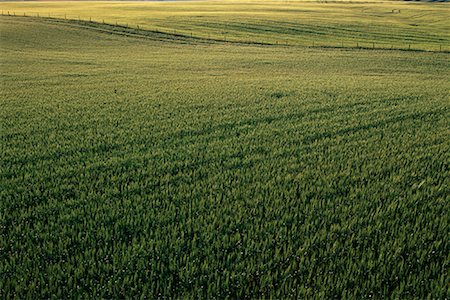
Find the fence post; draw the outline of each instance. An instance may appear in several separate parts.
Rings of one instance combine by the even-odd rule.
[[[409,44],[408,49],[409,50],[411,50],[411,44]]]
[[[375,49],[375,43],[373,41],[373,49]]]
[[[438,51],[442,52],[442,45],[440,45],[440,50]]]

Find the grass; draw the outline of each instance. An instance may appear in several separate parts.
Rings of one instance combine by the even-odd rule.
[[[289,47],[196,42],[188,38],[164,39],[156,32],[143,39],[100,31],[72,22],[2,16],[0,22],[0,298],[245,298],[445,298],[449,293],[449,201],[450,105],[448,97],[449,62],[447,53]]]
[[[432,51],[450,50],[450,22],[447,17],[448,3],[374,2],[349,2],[267,1],[229,1],[157,2],[76,2],[57,1],[53,2],[8,2],[0,4],[3,13],[34,16],[89,20],[140,28],[199,37],[203,38],[277,44],[286,44],[307,46],[316,45],[353,47],[357,46],[387,48],[418,49]]]

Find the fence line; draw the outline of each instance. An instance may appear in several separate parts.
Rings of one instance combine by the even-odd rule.
[[[116,21],[112,23],[105,22],[103,18],[101,22],[93,20],[91,16],[90,18],[85,20],[78,15],[78,19],[68,18],[66,13],[63,18],[56,15],[52,16],[49,12],[47,17],[38,13],[30,13],[16,14],[16,12],[6,11],[2,10],[1,16],[22,17],[26,17],[46,19],[63,20],[82,23],[88,23],[100,25],[104,25],[136,30],[143,32],[150,32],[188,38],[214,42],[232,43],[241,44],[251,44],[271,46],[292,46],[314,48],[334,48],[343,49],[386,50],[406,51],[425,52],[436,52],[449,53],[449,50],[443,49],[442,45],[439,45],[439,50],[433,50],[417,47],[412,47],[411,43],[402,45],[406,47],[398,46],[394,47],[394,44],[383,43],[367,42],[362,42],[357,41],[344,43],[344,41],[338,42],[334,44],[332,43],[321,42],[311,41],[309,45],[306,43],[289,43],[287,39],[282,41],[277,40],[269,42],[250,40],[227,39],[227,36],[224,32],[223,39],[219,38],[220,34],[216,38],[209,33],[208,32],[207,37],[199,36],[194,36],[192,31],[189,33],[179,33],[174,29],[172,34],[170,31],[163,31],[156,29],[144,29],[138,24],[134,27],[129,26],[129,23],[121,24]],[[132,32],[128,31],[128,33],[134,33]]]

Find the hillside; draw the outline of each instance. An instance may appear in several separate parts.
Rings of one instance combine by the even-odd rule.
[[[226,19],[217,18],[217,24],[201,27],[199,20],[186,23],[188,12],[157,18],[163,32],[149,30],[162,8],[147,18],[139,15],[134,2],[125,16],[126,4],[118,3],[115,18],[148,22],[141,33],[121,26],[38,17],[0,16],[0,299],[81,298],[277,298],[342,298],[443,299],[449,294],[448,275],[450,247],[448,238],[450,181],[449,166],[449,53],[437,52],[343,48],[303,47],[291,34],[292,44],[249,44],[200,39]],[[412,36],[430,49],[447,36],[438,33],[419,35],[421,26]],[[264,40],[277,41],[278,31],[257,29]],[[89,14],[113,13],[99,9],[100,3]],[[274,28],[286,21],[282,12]],[[54,4],[42,3],[42,12]],[[244,21],[247,25],[255,20],[253,15]],[[426,13],[416,21],[431,18]],[[188,31],[197,28],[192,38]],[[437,24],[446,23],[437,17]]]
[[[2,3],[0,6],[4,14],[10,13],[20,15],[52,17],[64,19],[89,20],[156,31],[220,40],[311,46],[316,45],[357,47],[408,48],[437,51],[441,49],[450,50],[450,22],[448,18],[448,4],[438,3],[374,2],[363,3],[284,1],[229,1],[159,2],[62,2],[24,3]]]

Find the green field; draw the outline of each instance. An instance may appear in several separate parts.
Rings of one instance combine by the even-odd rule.
[[[434,51],[450,50],[450,15],[448,3],[387,2],[379,1],[366,2],[332,1],[272,1],[268,0],[256,1],[226,0],[221,1],[145,2],[67,2],[63,1],[45,2],[10,2],[0,3],[3,14],[34,16],[96,21],[149,30],[154,30],[210,39],[217,39],[231,41],[249,41],[253,42],[310,46],[314,45],[348,47],[365,47],[415,49]]]
[[[93,7],[106,6],[111,10],[91,9],[92,18],[143,22],[140,30],[91,22],[17,16],[0,16],[0,299],[168,298],[383,299],[445,299],[450,294],[449,275],[450,142],[449,53],[433,51],[440,45],[448,47],[446,4],[376,3],[305,3],[305,10],[341,7],[334,18],[324,13],[321,26],[350,31],[343,37],[352,43],[361,38],[381,44],[394,39],[381,26],[394,30],[396,36],[409,36],[431,52],[345,48],[303,47],[301,35],[279,33],[302,27],[302,21],[291,21],[270,2],[241,4],[250,12],[266,5],[264,16],[254,13],[242,22],[259,22],[255,33],[234,26],[224,43],[214,33],[228,18],[215,18],[213,6],[229,8],[237,23],[245,10],[233,2],[151,3],[92,3]],[[395,21],[390,14],[373,26],[351,23],[351,10],[360,5],[374,11],[389,10],[394,6],[416,7],[416,26],[406,30],[410,17]],[[63,4],[57,2],[41,3],[0,3],[3,10],[49,12],[63,14]],[[67,13],[88,15],[90,2],[67,3]],[[302,2],[282,2],[279,8],[300,9]],[[205,16],[209,24],[203,27],[188,11]],[[273,45],[230,43],[244,40],[256,42],[262,39]],[[333,44],[341,38],[332,32],[322,36]],[[288,45],[276,44],[282,35],[292,40]],[[315,28],[316,14],[305,27]],[[139,9],[149,7],[149,17]],[[150,31],[157,22],[160,32]]]

